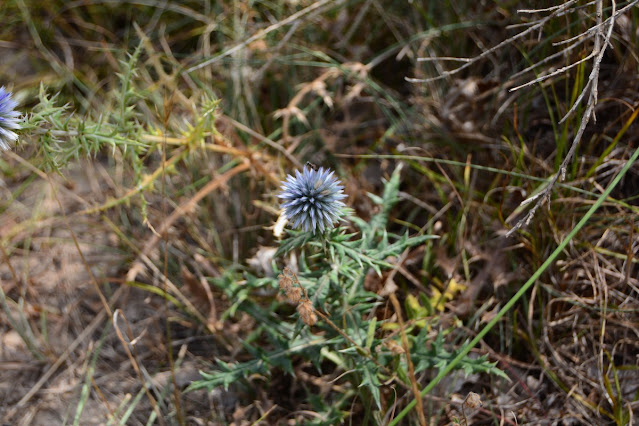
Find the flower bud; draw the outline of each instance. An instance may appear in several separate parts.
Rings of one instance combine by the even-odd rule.
[[[286,276],[281,274],[279,275],[278,276],[278,282],[280,289],[287,292],[292,288],[293,280],[288,276]]]

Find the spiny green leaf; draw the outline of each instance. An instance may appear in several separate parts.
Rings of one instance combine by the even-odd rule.
[[[295,249],[299,248],[303,246],[315,237],[313,234],[308,232],[304,232],[288,231],[291,236],[282,241],[280,246],[275,253],[274,257],[278,257],[283,255]]]
[[[358,370],[362,375],[362,379],[359,387],[367,387],[371,393],[373,398],[376,403],[378,409],[381,409],[380,390],[379,388],[381,384],[377,376],[377,372],[378,368],[373,362],[369,361],[364,362]]]

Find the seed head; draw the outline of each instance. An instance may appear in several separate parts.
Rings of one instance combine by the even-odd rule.
[[[333,223],[339,219],[345,206],[341,200],[346,198],[340,181],[334,176],[334,172],[323,168],[315,170],[305,165],[302,173],[297,169],[294,176],[288,175],[281,187],[282,191],[278,196],[282,201],[282,206],[285,216],[294,228],[315,232],[319,230],[320,232],[333,227]]]
[[[477,393],[473,392],[469,392],[463,404],[464,405],[472,409],[480,407],[483,405],[481,398]]]
[[[298,287],[292,287],[286,290],[286,295],[288,299],[291,303],[298,303],[301,299],[302,294],[302,290]]]
[[[19,119],[20,114],[15,110],[17,103],[12,98],[12,93],[8,91],[3,87],[0,87],[0,151],[10,149],[12,143],[17,140],[18,136],[13,130],[20,128]]]
[[[293,277],[295,275],[293,271],[292,271],[290,267],[286,266],[285,268],[284,266],[283,273],[284,275],[289,277]]]
[[[279,275],[278,276],[278,280],[279,286],[281,290],[287,291],[291,288],[292,288],[293,283],[293,279],[290,277],[281,274]]]
[[[317,323],[318,318],[314,311],[312,303],[310,300],[307,299],[300,302],[297,308],[298,314],[299,312],[300,317],[305,324],[312,326]]]

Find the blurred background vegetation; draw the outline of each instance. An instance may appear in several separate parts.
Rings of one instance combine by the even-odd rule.
[[[487,324],[575,226],[635,152],[639,138],[639,9],[636,1],[458,1],[325,0],[319,1],[5,0],[0,3],[0,83],[12,91],[29,123],[15,151],[0,153],[0,278],[2,285],[0,321],[0,415],[7,424],[374,424],[388,422],[414,399],[413,384],[422,389],[442,366],[430,365],[409,379],[390,375],[374,382],[381,405],[369,404],[371,383],[361,387],[332,356],[313,358],[291,353],[286,364],[265,354],[282,344],[275,337],[300,332],[293,309],[278,295],[275,276],[282,267],[297,264],[295,254],[273,257],[280,241],[273,227],[279,216],[279,182],[308,161],[336,170],[356,216],[367,222],[386,209],[367,194],[383,195],[395,170],[402,170],[385,229],[398,235],[427,233],[439,236],[384,260],[394,268],[365,275],[361,291],[377,296],[374,310],[355,309],[359,316],[377,320],[376,340],[389,335],[380,324],[404,318],[415,358],[453,353]],[[634,164],[553,264],[468,356],[493,362],[509,379],[477,369],[448,374],[401,423],[460,424],[631,424],[639,407],[638,167]],[[550,199],[513,235],[505,236],[542,199],[520,203],[547,187],[568,155],[565,177],[553,186]],[[253,362],[260,367],[225,381],[218,373]],[[464,402],[471,391],[481,395],[481,408]],[[302,332],[311,341],[315,332],[309,327]],[[207,373],[221,382],[202,382]],[[406,363],[399,347],[396,362]]]

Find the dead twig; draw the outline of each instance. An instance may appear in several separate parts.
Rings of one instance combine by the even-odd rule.
[[[580,124],[574,137],[570,148],[563,160],[557,172],[551,179],[546,187],[539,193],[523,201],[522,205],[535,202],[526,215],[515,224],[505,235],[510,236],[519,229],[529,225],[537,210],[543,203],[549,203],[552,191],[556,183],[560,180],[564,181],[567,165],[573,156],[585,130],[591,118],[596,119],[594,112],[597,103],[599,74],[601,62],[611,37],[615,20],[614,20],[616,5],[614,0],[612,2],[612,11],[606,34],[603,34],[603,0],[596,0],[596,7],[597,31],[595,35],[595,44],[593,49],[594,59],[592,69],[587,82],[582,92],[571,108],[565,115],[560,122],[560,124],[566,120],[575,110],[588,92],[588,98],[586,109],[582,116]]]
[[[553,18],[565,12],[572,4],[576,3],[576,0],[570,0],[555,9],[547,16],[539,20],[527,29],[511,37],[484,51],[480,54],[472,58],[459,58],[458,60],[465,63],[464,64],[450,71],[445,71],[438,76],[424,79],[414,78],[406,78],[407,81],[414,83],[427,83],[446,78],[459,73],[467,68],[506,46],[518,40],[535,31],[540,30]],[[446,56],[447,61],[452,59]],[[425,60],[435,60],[438,58],[430,59]]]

